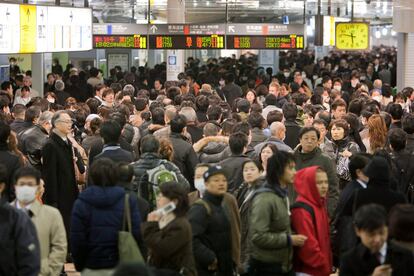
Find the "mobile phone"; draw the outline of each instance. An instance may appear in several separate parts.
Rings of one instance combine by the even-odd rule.
[[[161,217],[166,215],[172,212],[176,209],[176,204],[175,206],[174,202],[171,202],[161,208],[155,211],[161,216]]]

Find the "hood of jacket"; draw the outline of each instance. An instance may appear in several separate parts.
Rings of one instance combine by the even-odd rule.
[[[307,153],[303,153],[302,151],[302,147],[300,144],[296,149],[294,153],[295,159],[299,159],[303,161],[306,161],[314,158],[322,153],[321,149],[318,147],[317,147],[311,152]]]
[[[89,187],[79,195],[79,199],[89,204],[99,208],[114,206],[120,200],[125,196],[125,192],[123,188],[118,186],[105,187],[97,186],[93,185]]]
[[[319,167],[317,166],[312,166],[300,170],[296,173],[294,181],[294,185],[295,189],[299,196],[303,197],[303,198],[317,206],[323,206],[325,199],[321,197],[317,188],[316,183],[316,173]]]

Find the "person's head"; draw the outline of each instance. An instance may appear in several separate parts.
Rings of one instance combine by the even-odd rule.
[[[365,182],[363,183],[368,183],[369,179],[364,173],[364,170],[367,165],[370,161],[371,157],[371,155],[366,153],[355,153],[357,154],[353,154],[350,158],[349,167],[349,171],[352,179],[355,180],[359,180]]]
[[[151,112],[152,123],[154,124],[165,125],[165,112],[163,108],[158,107],[154,109]]]
[[[122,129],[120,125],[114,120],[108,120],[103,122],[100,128],[100,134],[104,141],[105,145],[112,144],[117,144],[119,143],[119,139],[121,135]]]
[[[404,150],[406,146],[407,139],[407,135],[405,131],[399,128],[393,128],[392,130],[391,128],[388,134],[388,138],[390,145],[392,149],[393,150],[398,152]]]
[[[158,153],[159,147],[160,146],[159,143],[158,139],[153,135],[146,135],[141,139],[141,143],[140,148],[141,154],[148,153]]]
[[[158,91],[162,89],[162,81],[159,79],[155,79],[154,84],[154,89]]]
[[[229,138],[229,146],[232,154],[235,155],[240,155],[244,153],[247,147],[248,143],[248,136],[245,134],[240,132],[236,132],[232,134],[231,134]]]
[[[51,123],[54,113],[50,111],[44,111],[40,116],[38,122],[38,124],[42,127],[49,133],[52,128],[52,124]]]
[[[266,168],[268,159],[274,154],[278,151],[276,145],[272,143],[266,143],[262,148],[260,152],[259,159],[260,162],[266,170]]]
[[[313,127],[318,130],[320,134],[319,143],[323,143],[324,140],[327,133],[327,125],[325,121],[321,119],[315,119],[312,124]]]
[[[249,160],[244,162],[242,166],[243,172],[243,176],[244,182],[248,183],[249,185],[253,184],[257,181],[256,180],[260,178],[263,172],[263,167],[261,163],[256,160]]]
[[[220,166],[214,165],[216,166],[210,166],[206,172],[203,175],[204,180],[206,189],[210,194],[219,196],[224,195],[227,191],[228,184],[225,172],[221,166]]]
[[[286,136],[286,128],[284,124],[280,122],[273,122],[270,126],[270,128],[271,136],[278,139],[282,141],[284,141],[284,140]]]
[[[123,185],[131,183],[134,178],[134,169],[132,165],[126,162],[118,162],[117,165],[118,175],[119,179],[118,179],[120,183],[119,184]]]
[[[204,137],[214,136],[218,135],[218,134],[220,130],[218,126],[212,123],[206,123],[203,129],[203,133]]]
[[[222,110],[220,106],[216,105],[212,105],[208,107],[207,112],[207,118],[211,121],[220,121],[222,116]]]
[[[265,120],[262,115],[261,113],[255,112],[251,112],[248,117],[248,122],[250,126],[252,129],[255,128],[263,129],[265,125]]]
[[[31,203],[35,201],[37,195],[40,191],[40,185],[41,175],[39,171],[31,167],[20,167],[15,173],[14,178],[16,197],[20,204],[26,205]]]
[[[22,98],[26,98],[30,97],[30,87],[28,86],[23,86],[21,89],[21,96]]]
[[[179,112],[179,114],[185,117],[186,121],[187,124],[191,123],[195,123],[197,119],[197,116],[195,111],[194,108],[190,107],[183,107]]]
[[[360,207],[356,212],[354,216],[354,224],[356,235],[360,238],[361,242],[365,247],[369,249],[372,254],[378,253],[388,238],[387,215],[385,208],[379,205],[375,204],[368,204]]]
[[[20,119],[24,120],[25,118],[25,114],[27,109],[26,106],[25,106],[21,104],[17,104],[15,105],[14,105],[11,111],[12,115],[14,119]]]
[[[338,99],[333,102],[331,107],[333,118],[338,119],[343,119],[346,113],[346,103],[344,100],[340,99]]]
[[[246,99],[241,99],[236,103],[237,111],[240,112],[249,113],[251,105],[249,101]]]
[[[106,88],[105,90],[104,88],[102,95],[102,99],[108,104],[113,104],[114,102],[115,95],[114,91],[110,88]]]
[[[400,104],[398,104],[392,103],[394,104],[390,104],[390,106],[388,108],[388,113],[391,115],[392,119],[392,120],[397,121],[401,120],[401,119],[403,115],[403,110]]]
[[[389,231],[390,237],[397,241],[407,243],[414,243],[414,205],[410,204],[400,204],[393,207],[390,212],[388,217],[389,217],[388,221],[389,225]]]
[[[295,120],[297,116],[298,112],[297,106],[293,103],[285,103],[282,108],[283,113],[286,120]]]
[[[309,153],[316,149],[318,147],[318,143],[320,138],[320,134],[318,130],[314,127],[305,127],[300,130],[299,135],[300,144],[303,152],[305,153]]]
[[[25,121],[28,122],[33,123],[37,123],[38,120],[42,112],[40,107],[38,106],[32,106],[28,108],[25,113]]]
[[[279,95],[280,89],[280,85],[278,83],[274,82],[273,82],[269,84],[269,94],[271,94],[275,96],[276,97],[280,96]]]
[[[331,136],[333,141],[338,141],[342,140],[348,136],[349,134],[349,124],[343,119],[337,119],[333,121],[332,121],[330,126],[330,130]]]
[[[30,87],[32,84],[32,80],[30,76],[25,76],[23,79],[23,86],[25,86]]]
[[[379,114],[373,114],[368,120],[368,129],[370,144],[372,151],[383,148],[385,146],[387,135],[387,129],[385,121]]]
[[[265,98],[265,105],[268,106],[276,106],[277,102],[277,97],[273,94],[269,93]]]
[[[57,111],[53,116],[51,121],[52,125],[52,127],[64,135],[68,135],[72,131],[72,127],[73,123],[71,118],[68,112],[63,110],[61,111]]]
[[[171,133],[181,134],[184,130],[186,126],[186,118],[182,115],[176,115],[170,122],[171,129]]]
[[[181,94],[185,94],[189,93],[190,89],[189,83],[184,79],[183,79],[179,81],[178,86],[180,88],[181,92]]]
[[[94,161],[89,170],[89,176],[92,185],[104,187],[115,186],[118,180],[118,173],[119,171],[117,167],[115,162],[107,158],[101,158]]]
[[[174,211],[173,211],[176,216],[185,216],[189,206],[188,197],[186,190],[178,183],[174,181],[169,182],[161,183],[160,187],[160,193],[157,197],[157,209],[161,208],[172,202],[174,203],[176,207]]]
[[[255,91],[253,90],[248,90],[245,95],[245,98],[250,104],[251,105],[255,103],[257,103],[257,96]]]
[[[322,80],[322,84],[324,88],[329,89],[329,90],[332,89],[332,84],[333,86],[332,79],[328,76],[324,76]]]
[[[402,127],[404,131],[408,134],[413,134],[414,132],[414,114],[408,113],[410,114],[405,115],[402,121]]]
[[[4,164],[0,164],[0,199],[1,199],[3,192],[6,188],[6,183],[9,181],[8,176],[8,170]]]
[[[266,178],[268,183],[272,186],[277,185],[287,187],[285,186],[293,184],[295,173],[296,173],[294,156],[292,154],[285,151],[278,151],[271,156],[268,160],[266,171]]]
[[[321,168],[318,168],[315,176],[316,187],[319,193],[320,197],[324,198],[328,195],[327,194],[329,187],[328,175],[327,175],[326,171]]]
[[[6,91],[10,96],[13,92],[13,86],[11,82],[9,81],[5,81],[1,83],[1,90]]]
[[[283,113],[277,110],[273,110],[268,113],[266,120],[268,125],[270,125],[274,122],[283,122],[284,118]]]

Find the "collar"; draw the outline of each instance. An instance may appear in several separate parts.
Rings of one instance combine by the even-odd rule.
[[[33,203],[27,205],[24,207],[23,207],[20,205],[18,200],[16,199],[14,203],[15,207],[19,210],[21,210],[27,212],[30,210],[31,210],[31,208],[34,202],[31,202]]]
[[[59,137],[62,141],[66,143],[68,142],[68,138],[67,137],[63,137],[56,128],[55,130],[54,128],[53,133],[54,135],[55,133],[55,136]]]
[[[112,144],[105,144],[102,151],[103,152],[111,150],[117,150],[121,148],[119,144],[114,144],[110,143]]]
[[[367,188],[367,184],[361,180],[357,179],[356,180],[362,187],[362,188],[366,189]]]
[[[223,195],[219,196],[220,195],[214,195],[212,194],[207,191],[206,191],[203,198],[209,201],[215,205],[221,205],[222,201],[224,196]]]
[[[381,261],[381,265],[382,264],[385,262],[387,253],[387,248],[388,246],[386,241],[384,244],[378,253],[379,253]]]

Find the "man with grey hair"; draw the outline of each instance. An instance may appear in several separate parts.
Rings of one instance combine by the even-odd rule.
[[[284,141],[286,134],[286,128],[284,124],[280,122],[273,122],[270,127],[271,137],[270,137],[265,141],[257,145],[256,145],[254,149],[257,156],[259,156],[262,149],[265,144],[270,143],[274,144],[277,148],[277,149],[282,151],[293,152],[292,148],[285,144]]]
[[[57,99],[57,104],[64,106],[66,101],[66,99],[70,97],[70,95],[69,93],[65,91],[65,85],[63,81],[61,80],[56,80],[55,85],[55,92]]]
[[[32,85],[32,78],[29,76],[24,76],[23,81],[23,86],[26,86],[30,88],[30,95],[33,99],[35,97],[39,97],[41,96],[39,92],[31,87]],[[21,96],[21,88],[17,89],[15,94],[15,98]]]
[[[123,91],[123,93],[131,96],[131,98],[134,97],[135,93],[135,89],[133,85],[129,84],[125,85],[122,91]]]
[[[184,116],[186,119],[187,132],[190,134],[193,144],[200,140],[203,136],[203,130],[197,126],[196,122],[197,120],[197,116],[195,110],[191,107],[184,107],[180,110],[179,114]]]
[[[32,166],[41,171],[41,151],[43,146],[46,142],[49,136],[50,131],[52,127],[51,122],[53,116],[53,112],[45,111],[40,116],[37,123],[33,126],[28,129],[21,134],[20,139],[22,151],[27,156],[29,161]]]

